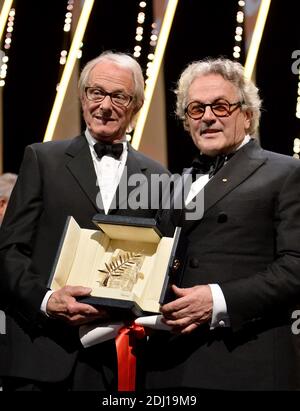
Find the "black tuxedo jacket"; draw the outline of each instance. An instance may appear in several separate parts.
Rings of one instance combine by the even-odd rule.
[[[40,312],[40,305],[47,290],[46,286],[53,264],[67,216],[72,215],[82,228],[95,228],[91,218],[101,211],[101,198],[96,182],[96,176],[89,148],[85,136],[81,135],[71,140],[36,144],[27,147],[16,186],[11,198],[1,230],[0,241],[0,277],[1,307],[5,307],[7,315],[7,345],[1,348],[0,375],[27,378],[40,381],[53,382],[63,380],[70,374],[78,352],[78,329],[48,318]],[[150,191],[150,179],[152,174],[169,173],[163,166],[129,147],[127,162],[127,177],[138,174],[144,178],[144,183]],[[127,193],[118,195],[118,208],[109,212],[121,215],[131,215],[145,217],[155,217],[157,209],[143,209],[131,210],[126,207],[126,200],[134,191],[135,187],[128,187]],[[100,351],[95,353],[95,367],[101,367],[115,355],[113,344],[103,343]],[[120,186],[127,183],[122,176]],[[90,350],[97,351],[97,347]]]
[[[149,340],[147,388],[184,387],[233,390],[270,390],[295,388],[297,384],[297,370],[300,366],[294,347],[291,326],[291,312],[300,299],[300,162],[292,158],[263,150],[253,140],[238,151],[204,188],[204,214],[201,220],[183,222],[184,230],[189,240],[184,277],[181,286],[188,287],[200,284],[220,284],[226,301],[231,327],[210,330],[208,324],[202,326],[187,336],[176,336],[166,332],[158,332]],[[177,225],[181,214],[177,212],[171,216]]]

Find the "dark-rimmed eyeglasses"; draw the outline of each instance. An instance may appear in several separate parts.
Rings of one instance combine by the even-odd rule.
[[[105,91],[98,87],[85,87],[85,91],[87,99],[94,102],[100,102],[104,100],[106,96],[109,96],[111,100],[112,104],[121,107],[126,107],[130,104],[133,99],[133,97],[129,95],[124,93],[116,92],[109,93]]]
[[[207,106],[209,106],[216,117],[228,117],[238,108],[242,106],[243,102],[229,103],[226,99],[221,101],[216,101],[212,103],[208,103],[206,104],[195,101],[190,102],[185,109],[185,113],[191,118],[195,120],[201,119],[204,115]]]

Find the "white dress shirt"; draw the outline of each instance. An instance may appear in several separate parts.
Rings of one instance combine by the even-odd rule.
[[[109,210],[112,201],[123,173],[126,162],[128,153],[127,143],[125,138],[118,142],[123,142],[123,151],[119,159],[115,159],[114,157],[108,155],[104,155],[101,159],[99,159],[94,149],[94,145],[98,141],[92,137],[88,130],[86,130],[85,133],[90,150],[93,161],[94,166],[101,195],[105,214],[107,214]]]

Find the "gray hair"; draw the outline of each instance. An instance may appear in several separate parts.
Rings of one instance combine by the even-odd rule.
[[[88,85],[90,73],[95,66],[99,63],[105,61],[110,61],[121,67],[131,70],[135,87],[134,94],[134,99],[137,107],[140,108],[144,101],[144,79],[141,67],[137,61],[129,55],[124,53],[117,53],[110,51],[106,51],[101,54],[97,57],[87,63],[83,69],[80,76],[78,84],[79,92],[81,98],[83,97],[84,91],[86,86]]]
[[[237,89],[240,94],[241,101],[243,102],[242,109],[244,111],[249,110],[252,114],[250,121],[250,125],[247,131],[250,135],[254,134],[257,130],[259,123],[260,116],[261,100],[258,93],[258,89],[252,81],[244,77],[244,68],[240,63],[224,58],[218,58],[216,59],[205,59],[194,62],[188,65],[179,78],[175,92],[177,96],[176,109],[176,113],[179,118],[184,121],[185,129],[186,125],[185,110],[187,103],[189,89],[195,78],[211,74],[219,74],[226,80],[230,81]]]
[[[12,173],[5,173],[1,175],[0,176],[0,198],[10,199],[9,198],[10,196],[13,188],[15,184],[17,179],[17,175]]]

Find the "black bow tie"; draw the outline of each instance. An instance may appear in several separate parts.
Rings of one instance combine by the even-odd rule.
[[[219,169],[235,154],[233,153],[227,154],[229,155],[220,154],[214,157],[203,154],[200,154],[193,160],[192,165],[192,175],[195,176],[198,174],[209,174],[210,177],[216,174]]]
[[[96,152],[99,159],[100,159],[105,155],[110,155],[115,158],[119,159],[123,151],[123,144],[121,143],[114,143],[116,144],[109,143],[97,142],[94,146],[95,152]]]

